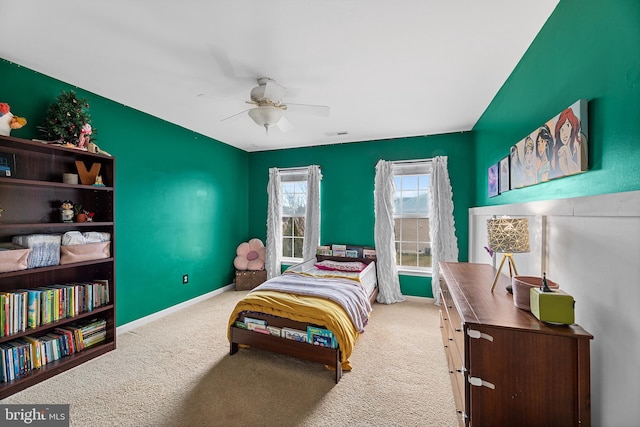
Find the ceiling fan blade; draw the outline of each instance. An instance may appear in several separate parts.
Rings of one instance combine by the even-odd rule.
[[[325,117],[329,116],[330,109],[328,106],[316,105],[304,104],[286,103],[287,107],[287,111],[290,111],[298,113],[308,114]]]
[[[281,102],[284,96],[287,91],[286,88],[278,84],[274,80],[269,79],[266,83],[264,91],[264,98],[276,102]]]
[[[244,113],[248,112],[251,109],[246,109],[242,111],[232,115],[225,118],[221,119],[221,121],[225,121],[241,115]]]
[[[276,125],[282,133],[287,132],[293,129],[293,126],[289,120],[284,116],[283,115]]]

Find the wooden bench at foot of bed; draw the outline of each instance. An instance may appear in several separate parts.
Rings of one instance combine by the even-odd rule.
[[[329,366],[335,369],[335,383],[337,384],[341,378],[342,374],[342,368],[340,348],[328,348],[275,336],[265,334],[231,326],[230,330],[230,355],[235,354],[239,348],[239,344],[274,352]],[[308,324],[287,319],[275,316],[251,312],[248,316],[252,318],[263,319],[270,325],[282,328],[285,327],[301,330],[306,330]],[[244,321],[244,314],[243,312],[238,320]]]

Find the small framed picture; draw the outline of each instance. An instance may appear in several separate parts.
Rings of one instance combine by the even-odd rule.
[[[15,177],[15,155],[11,153],[0,152],[0,176],[5,177]]]
[[[499,163],[495,163],[490,167],[488,169],[488,196],[491,197],[497,196],[499,193],[499,187],[498,183],[499,177]]]
[[[510,190],[510,158],[508,155],[499,161],[499,192],[502,193],[506,192]]]

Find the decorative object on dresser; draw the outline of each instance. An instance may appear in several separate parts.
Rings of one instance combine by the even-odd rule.
[[[530,288],[539,288],[543,286],[543,279],[539,277],[525,276],[514,276],[512,279],[512,289],[514,305],[519,308],[524,310],[531,311],[530,306]],[[547,280],[548,287],[555,289],[559,288],[558,284],[550,280]]]
[[[460,426],[587,426],[591,426],[590,391],[590,340],[594,337],[578,325],[556,326],[541,322],[528,312],[517,308],[505,286],[498,287],[494,293],[486,293],[482,285],[497,274],[495,268],[487,264],[440,262],[442,278],[441,285],[441,332],[451,379]],[[501,285],[507,285],[508,279],[501,275],[498,279]]]
[[[529,252],[529,235],[528,220],[525,218],[512,218],[502,217],[487,220],[488,242],[488,246],[491,251],[504,254],[499,267],[491,286],[491,292],[493,292],[504,263],[508,259],[510,278],[518,274],[513,257],[512,253],[520,253]],[[511,283],[506,289],[511,290]]]
[[[13,371],[0,368],[0,400],[4,398],[92,359],[116,348],[115,299],[115,274],[114,205],[115,159],[102,154],[8,136],[0,136],[0,152],[10,154],[18,165],[10,176],[0,175],[0,190],[3,206],[7,208],[0,223],[0,244],[5,245],[11,242],[28,250],[27,260],[20,259],[18,268],[0,272],[0,363],[4,367],[13,366]],[[64,174],[75,172],[75,161],[101,164],[105,185],[100,187],[60,181]],[[73,201],[96,214],[92,222],[79,223],[62,221],[60,208],[63,201],[69,202],[68,209],[73,219]],[[86,244],[61,247],[63,235],[71,231],[81,232]],[[79,256],[65,252],[80,246],[89,253]],[[92,243],[97,236],[109,241]],[[92,251],[93,246],[101,246],[102,250]]]

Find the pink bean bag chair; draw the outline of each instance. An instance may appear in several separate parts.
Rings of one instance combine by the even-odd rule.
[[[264,268],[266,256],[266,249],[263,243],[260,239],[255,238],[247,242],[241,243],[237,248],[236,253],[237,255],[234,260],[234,267],[238,270],[263,270]]]

